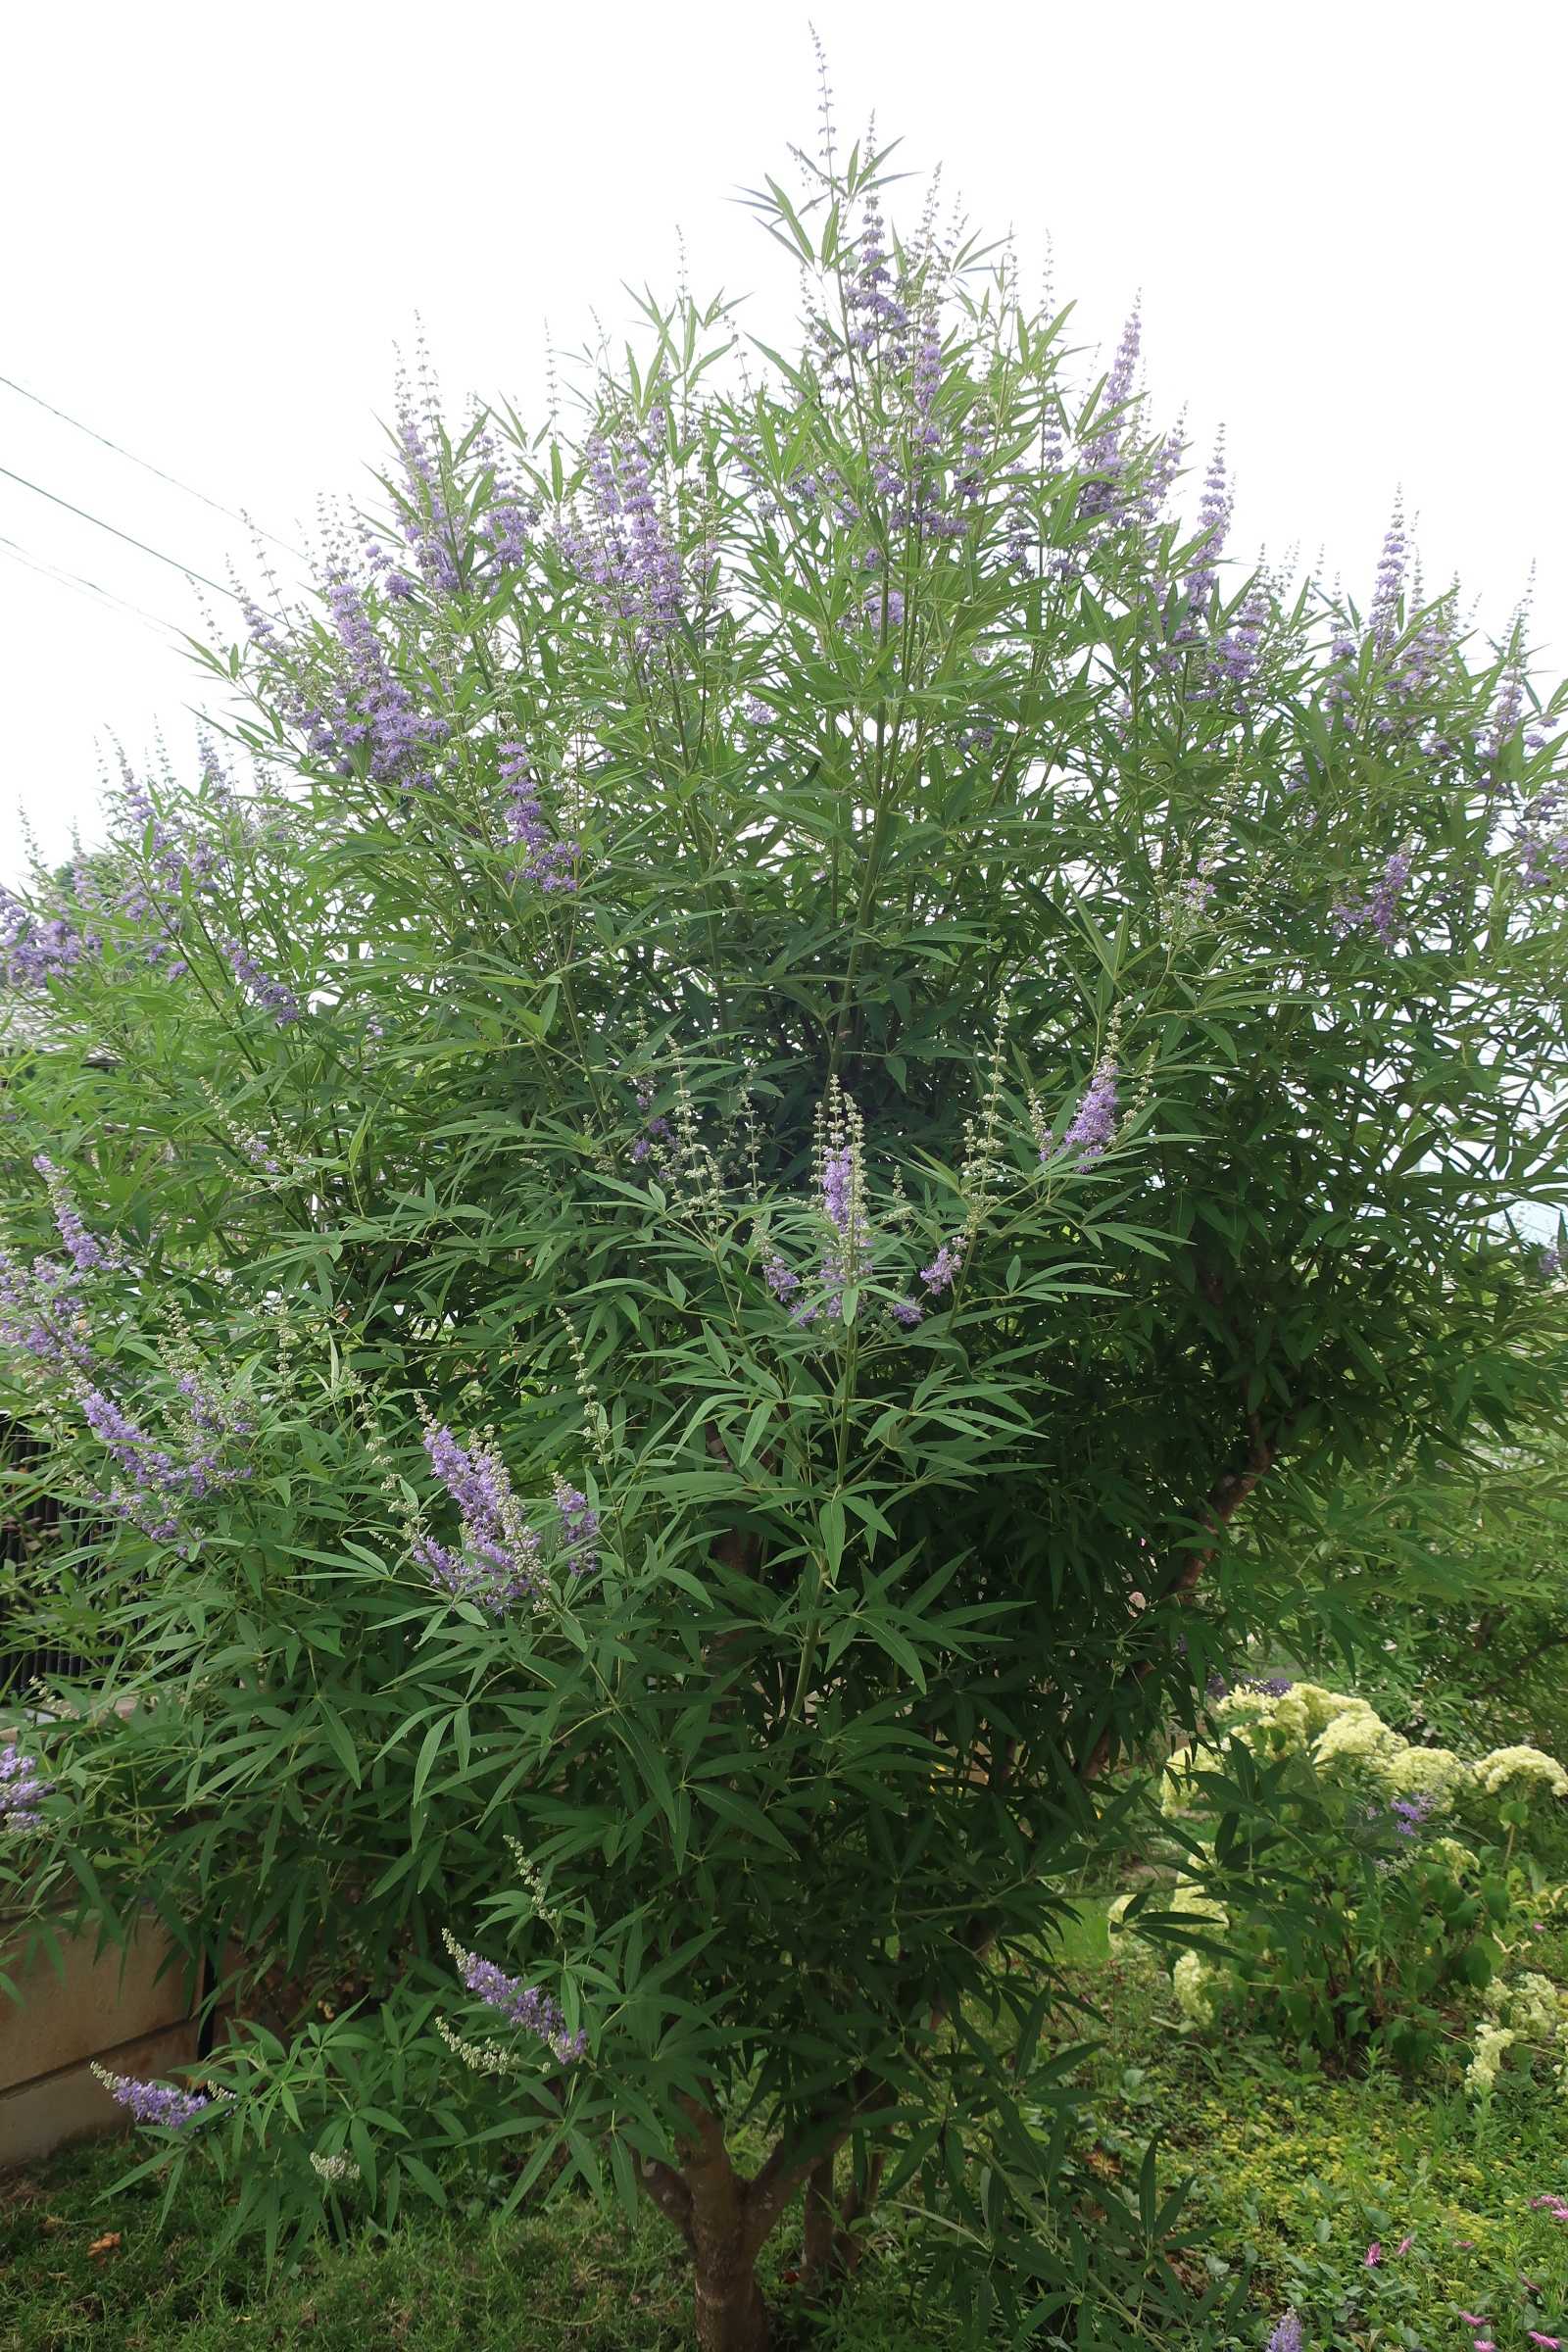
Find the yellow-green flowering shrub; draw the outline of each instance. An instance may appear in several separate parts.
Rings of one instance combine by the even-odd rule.
[[[1400,1740],[1370,1707],[1363,1705],[1338,1714],[1313,1743],[1313,1758],[1320,1769],[1330,1771],[1345,1764],[1365,1765],[1376,1770],[1399,1751]]]
[[[1515,2032],[1493,2022],[1485,2022],[1477,2029],[1473,2054],[1465,2073],[1467,2086],[1476,2093],[1490,2093],[1495,2086],[1502,2061],[1516,2039]]]
[[[1514,1796],[1543,1793],[1555,1797],[1568,1796],[1568,1774],[1556,1760],[1529,1744],[1517,1744],[1496,1749],[1481,1759],[1474,1769],[1477,1787],[1489,1796]]]
[[[1425,1795],[1432,1799],[1434,1810],[1446,1809],[1455,1788],[1469,1781],[1473,1768],[1448,1749],[1404,1743],[1392,1753],[1379,1758],[1375,1768],[1379,1779],[1392,1795],[1410,1797]]]
[[[1429,2057],[1451,2033],[1452,2012],[1474,2010],[1502,1959],[1511,1897],[1498,1830],[1512,1835],[1522,1809],[1568,1789],[1568,1773],[1534,1748],[1503,1748],[1474,1764],[1452,1749],[1409,1742],[1359,1695],[1302,1684],[1228,1690],[1211,1703],[1205,1735],[1172,1756],[1162,1778],[1159,1802],[1176,1840],[1190,1842],[1192,1857],[1160,1915],[1143,1906],[1144,1932],[1179,1940],[1184,1923],[1233,1947],[1228,1965],[1208,1951],[1183,1951],[1173,1971],[1172,1991],[1186,2022],[1210,2026],[1227,1998],[1290,2034],[1322,2042],[1377,2037],[1409,2064]],[[1478,2084],[1513,2045],[1558,2047],[1556,1997],[1545,1978],[1527,1974],[1497,1990],[1472,2060]],[[1459,1803],[1468,1835],[1428,1833]],[[1268,1890],[1268,1868],[1278,1864],[1291,1895]]]

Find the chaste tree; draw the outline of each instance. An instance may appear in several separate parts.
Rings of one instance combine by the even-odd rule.
[[[244,596],[242,639],[205,648],[221,708],[197,780],[124,778],[97,847],[0,910],[11,1023],[5,1093],[4,1400],[62,1527],[14,1606],[8,1640],[63,1643],[73,1660],[27,1691],[1,1761],[16,1950],[74,1920],[122,1936],[152,1908],[236,2017],[198,2088],[116,2084],[171,2165],[211,2158],[235,2177],[236,2222],[280,2230],[443,2189],[465,2149],[514,2148],[516,2195],[576,2180],[657,2205],[690,2250],[701,2346],[754,2352],[768,2334],[758,2255],[799,2198],[808,2288],[854,2268],[879,2185],[943,2182],[973,2237],[1026,2200],[1035,2270],[1064,2310],[1112,2253],[1144,2293],[1154,2225],[1073,2172],[1056,1941],[1072,1866],[1124,1818],[1117,1762],[1201,1711],[1205,1681],[1300,1600],[1302,1520],[1387,1460],[1460,1462],[1553,1405],[1563,1374],[1555,1261],[1516,1221],[1568,1200],[1561,1068],[1568,833],[1558,714],[1531,686],[1522,622],[1495,648],[1419,587],[1396,514],[1366,608],[1277,572],[1229,573],[1224,454],[1183,506],[1184,444],[1147,421],[1136,317],[1100,375],[1017,294],[1012,265],[926,211],[900,235],[884,223],[887,153],[827,148],[798,199],[770,179],[756,209],[803,277],[802,333],[786,354],[745,337],[731,306],[648,302],[642,346],[586,368],[578,423],[443,417],[426,368],[402,381],[380,508],[327,525],[314,594]]]

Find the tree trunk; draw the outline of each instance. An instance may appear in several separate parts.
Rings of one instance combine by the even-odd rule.
[[[743,2228],[718,2238],[705,2231],[699,2223],[694,2235],[696,2341],[702,2352],[766,2352],[769,2336],[768,2314],[755,2275],[755,2252]]]
[[[681,2175],[688,2196],[687,2233],[694,2264],[696,2340],[701,2352],[766,2352],[769,2332],[767,2312],[755,2276],[756,2257],[767,2231],[750,2210],[749,2184],[733,2170],[717,2114],[692,2099],[682,2100],[694,2129]]]
[[[835,2156],[831,2152],[814,2164],[807,2179],[804,2195],[804,2238],[802,2268],[807,2292],[811,2295],[823,2294],[833,2266],[838,2218],[834,2202]]]

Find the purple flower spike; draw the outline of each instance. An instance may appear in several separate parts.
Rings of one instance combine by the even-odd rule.
[[[42,1828],[41,1800],[52,1792],[53,1785],[42,1780],[35,1762],[21,1752],[13,1740],[0,1752],[0,1827],[9,1835],[24,1835]]]
[[[40,1153],[34,1157],[33,1167],[46,1179],[58,1229],[68,1252],[79,1273],[103,1270],[115,1262],[113,1254],[88,1231],[74,1202],[64,1175],[46,1154]]]
[[[288,1026],[300,1018],[300,1006],[292,992],[283,984],[270,977],[255,962],[237,941],[226,942],[225,954],[235,975],[254,1003],[271,1012],[279,1029]]]
[[[1042,1161],[1055,1157],[1073,1156],[1083,1165],[1094,1161],[1114,1140],[1117,1122],[1117,1061],[1107,1054],[1097,1066],[1079,1107],[1055,1155],[1043,1146],[1041,1152]]]
[[[563,2010],[552,1997],[476,1955],[453,1946],[459,1961],[463,1984],[475,1997],[544,2042],[562,2065],[568,2066],[580,2059],[588,2048],[585,2031],[568,2034]]]
[[[581,844],[557,838],[547,822],[523,745],[510,740],[501,745],[500,771],[507,797],[505,821],[508,840],[524,848],[528,854],[523,862],[513,870],[513,880],[530,882],[546,893],[576,891],[576,869]]]
[[[823,1167],[822,1186],[823,1204],[829,1218],[842,1236],[848,1234],[852,1210],[853,1155],[850,1146],[828,1153]]]
[[[573,1576],[583,1576],[595,1572],[600,1564],[597,1544],[601,1517],[581,1491],[558,1481],[555,1495],[560,1516],[564,1549]]]
[[[800,1278],[780,1255],[772,1252],[763,1263],[764,1279],[776,1298],[787,1302],[800,1286]]]
[[[138,2125],[178,2130],[216,2103],[209,2093],[183,2091],[172,2085],[117,2075],[94,2064],[92,2072],[119,2104],[126,2109]]]
[[[941,1245],[931,1264],[920,1269],[920,1279],[929,1294],[936,1296],[951,1288],[961,1266],[963,1244],[963,1236],[957,1235]]]
[[[431,1423],[425,1430],[424,1444],[434,1473],[459,1506],[463,1524],[463,1546],[458,1553],[424,1534],[416,1539],[412,1552],[436,1586],[456,1599],[472,1601],[495,1617],[503,1617],[513,1604],[538,1591],[541,1544],[539,1536],[528,1526],[507,1471],[490,1446],[461,1446],[449,1428]]]

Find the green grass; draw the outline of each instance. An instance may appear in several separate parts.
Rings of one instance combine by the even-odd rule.
[[[259,2251],[242,2249],[215,2262],[212,2250],[225,2218],[217,2190],[195,2181],[162,2232],[159,2185],[143,2181],[116,2198],[107,2193],[133,2160],[127,2143],[115,2140],[67,2152],[30,2171],[0,2177],[0,2352],[57,2352],[111,2345],[119,2352],[670,2352],[690,2345],[688,2271],[672,2231],[649,2210],[633,2228],[572,2199],[497,2224],[478,2204],[440,2222],[411,2218],[389,2238],[317,2247],[266,2278]],[[923,2352],[946,2341],[942,2329],[908,2309],[896,2263],[882,2262],[866,2278],[852,2308],[818,2321],[801,2311],[777,2330],[779,2352]],[[763,2268],[783,2310],[791,2300],[780,2275],[796,2252],[787,2225],[768,2248]],[[105,2232],[118,2232],[118,2245],[91,2251]]]
[[[1179,2032],[1158,1962],[1132,1938],[1107,1949],[1102,1913],[1089,1906],[1067,1948],[1079,1988],[1103,2010],[1103,2044],[1085,2065],[1097,2169],[1134,2179],[1151,2135],[1159,2134],[1166,2180],[1192,2174],[1193,2279],[1242,2270],[1251,2275],[1251,2316],[1239,2332],[1164,2339],[1164,2352],[1254,2352],[1288,2303],[1302,2312],[1312,2352],[1470,2351],[1460,2311],[1488,2315],[1498,2352],[1528,2352],[1526,2328],[1568,2335],[1568,2228],[1530,2204],[1540,2192],[1568,2193],[1568,2093],[1514,2094],[1481,2115],[1448,2086],[1413,2090],[1391,2072],[1335,2072],[1245,2035],[1207,2042]],[[633,2228],[569,2199],[497,2224],[482,2190],[443,2221],[410,2218],[391,2238],[318,2247],[267,2278],[258,2251],[213,2255],[225,2214],[216,2186],[192,2185],[162,2232],[158,2185],[143,2181],[116,2199],[106,2193],[132,2159],[125,2143],[98,2144],[0,2180],[0,2351],[233,2352],[233,2346],[326,2352],[663,2352],[688,2343],[688,2280],[676,2240],[650,2211]],[[823,2320],[796,2311],[778,2332],[779,2352],[937,2352],[955,2339],[945,2322],[910,2305],[905,2258],[909,2238],[884,2231],[850,2305]],[[796,2233],[788,2224],[769,2247],[765,2268],[785,2306]],[[1364,2262],[1371,2241],[1385,2248],[1379,2267]]]
[[[1372,2352],[1372,2347],[1469,2347],[1476,2332],[1460,2325],[1460,2311],[1489,2316],[1498,2352],[1529,2351],[1526,2328],[1568,2337],[1568,2228],[1530,2203],[1540,2193],[1568,2194],[1568,2091],[1514,2089],[1482,2112],[1454,2085],[1412,2086],[1390,2070],[1337,2070],[1251,2036],[1200,2039],[1180,2031],[1159,1964],[1133,1939],[1121,1939],[1092,1991],[1106,2013],[1107,2041],[1088,2065],[1094,2087],[1090,2119],[1104,2164],[1134,2175],[1152,2133],[1160,2133],[1167,2180],[1189,2173],[1202,2264],[1250,2269],[1257,2331],[1219,2339],[1220,2345],[1254,2345],[1287,2305],[1301,2312],[1313,2352]],[[1371,2243],[1384,2249],[1376,2268],[1364,2259]]]

